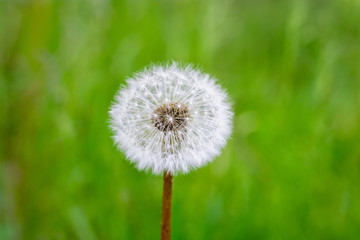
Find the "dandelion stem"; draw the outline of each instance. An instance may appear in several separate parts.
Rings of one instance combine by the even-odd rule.
[[[172,174],[165,171],[164,173],[163,194],[162,211],[161,232],[161,240],[170,240],[171,238],[171,209],[172,189],[172,184],[173,178]]]

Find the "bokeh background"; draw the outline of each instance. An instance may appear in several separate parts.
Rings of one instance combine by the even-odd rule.
[[[360,0],[295,0],[291,1],[249,0],[120,1],[100,0],[25,1],[15,0],[0,0],[0,225],[0,239],[77,239],[84,240],[107,239],[159,239],[162,191],[162,177],[137,171],[114,146],[108,126],[108,111],[115,93],[126,77],[150,64],[172,60],[194,63],[217,78],[230,95],[235,113],[233,135],[221,156],[207,166],[184,176],[177,176],[174,181],[172,239],[360,239]]]

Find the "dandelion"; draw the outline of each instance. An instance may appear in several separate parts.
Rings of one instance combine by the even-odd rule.
[[[191,170],[201,167],[213,160],[215,156],[219,155],[231,132],[232,126],[232,113],[227,94],[216,83],[215,79],[189,66],[181,67],[176,63],[164,66],[155,66],[138,73],[134,77],[127,79],[127,86],[122,87],[115,97],[115,101],[110,110],[111,122],[115,142],[126,155],[130,162],[134,163],[139,170],[149,170],[156,174],[164,174],[164,188],[162,226],[162,239],[170,239],[170,224],[172,177],[178,173],[187,173]]]

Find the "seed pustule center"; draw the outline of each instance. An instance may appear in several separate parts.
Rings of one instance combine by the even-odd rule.
[[[186,125],[190,117],[188,108],[185,106],[181,104],[177,103],[171,103],[167,104],[164,104],[159,107],[153,112],[152,116],[152,120],[155,127],[161,131],[166,132],[173,131],[177,131],[183,129]]]

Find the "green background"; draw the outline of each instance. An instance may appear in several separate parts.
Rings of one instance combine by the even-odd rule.
[[[210,0],[196,1],[112,1],[50,0],[34,1],[0,0],[0,239],[79,239],[83,240],[106,239],[159,239],[162,191],[162,177],[137,171],[113,145],[108,124],[108,111],[115,93],[126,77],[150,64],[172,60],[194,63],[217,78],[230,95],[235,113],[233,134],[222,154],[212,163],[187,175],[178,176],[174,179],[172,233],[174,239],[360,239],[360,1],[343,0],[331,1]]]

